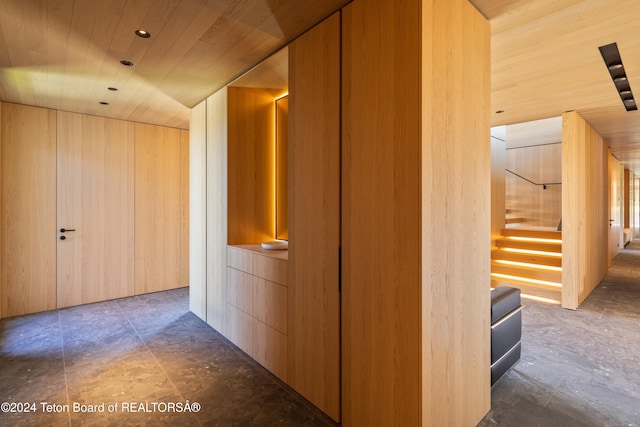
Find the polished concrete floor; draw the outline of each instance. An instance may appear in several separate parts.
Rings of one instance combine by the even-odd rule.
[[[0,320],[0,403],[9,402],[9,410],[35,409],[35,412],[0,412],[0,426],[331,426],[335,424],[232,345],[188,310],[188,289],[170,291]],[[640,242],[634,242],[616,258],[608,276],[577,311],[565,310],[556,305],[527,301],[523,316],[523,344],[521,361],[492,389],[492,409],[479,425],[512,427],[589,426],[640,426]]]
[[[565,310],[557,306],[524,300],[522,352],[521,361],[492,388],[492,410],[479,425],[483,427],[496,426],[519,426],[561,427],[582,426],[605,427],[640,426],[640,241],[634,241],[616,257],[608,275],[576,311]]]

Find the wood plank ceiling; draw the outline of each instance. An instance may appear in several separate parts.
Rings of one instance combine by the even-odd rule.
[[[635,0],[470,0],[492,23],[492,125],[512,124],[561,115],[565,111],[574,110],[581,114],[608,142],[615,156],[630,169],[640,174],[640,111],[626,112],[597,47],[616,42],[635,98],[640,102],[640,1]],[[497,110],[505,110],[500,115]]]
[[[301,1],[291,0],[1,0],[0,5],[0,100],[187,129],[190,108],[348,2],[344,0]],[[145,29],[152,37],[144,40],[133,34],[136,29]],[[120,59],[135,63],[132,67],[121,66]]]
[[[349,1],[343,0],[118,0],[1,0],[0,5],[0,100],[182,128],[188,128],[189,109]],[[502,114],[492,113],[492,125],[510,124],[557,116],[568,110],[576,110],[605,137],[617,157],[631,169],[640,174],[640,111],[626,112],[598,51],[598,46],[617,42],[634,95],[640,99],[640,0],[469,0],[492,22],[492,111],[505,110]],[[147,39],[136,37],[132,31],[140,28],[149,31],[153,37]],[[133,61],[134,67],[124,67],[119,60]]]

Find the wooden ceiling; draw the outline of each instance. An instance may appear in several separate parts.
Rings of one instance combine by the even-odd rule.
[[[203,99],[285,45],[291,40],[348,2],[343,0],[71,0],[1,0],[0,5],[0,100],[183,128],[188,128],[189,109]],[[634,95],[640,97],[640,0],[470,0],[492,23],[492,111],[505,110],[502,114],[492,113],[492,125],[510,124],[558,116],[569,110],[576,110],[605,137],[617,157],[634,171],[640,172],[640,111],[627,112],[621,102],[598,50],[598,46],[617,42]],[[139,28],[150,31],[152,38],[140,39],[132,33]],[[124,67],[119,60],[133,61],[134,67]],[[111,105],[100,105],[101,100]]]
[[[135,121],[187,128],[190,108],[235,78],[344,5],[350,0],[318,0],[314,1],[282,0],[1,0],[0,5],[0,100]],[[152,35],[149,39],[138,38],[133,32],[137,29],[144,29]],[[132,67],[121,66],[120,59],[135,63]],[[118,91],[110,91],[107,87],[116,87]]]
[[[565,111],[576,110],[607,140],[615,156],[633,170],[640,173],[640,111],[626,112],[597,47],[613,42],[617,43],[636,101],[640,102],[640,0],[469,0],[491,21],[492,37],[492,125],[512,124],[561,115]],[[497,115],[497,110],[505,110]]]

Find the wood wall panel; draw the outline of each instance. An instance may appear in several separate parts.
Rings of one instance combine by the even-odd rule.
[[[511,148],[506,151],[506,169],[520,176],[520,177],[506,171],[506,207],[515,215],[523,218],[524,222],[518,225],[530,226],[557,227],[562,216],[561,205],[562,186],[557,184],[562,182],[562,147],[560,143]],[[551,184],[546,186],[533,184],[529,181],[539,184]],[[507,129],[507,138],[509,134]]]
[[[563,113],[562,174],[563,187],[562,198],[563,224],[563,276],[562,307],[575,310],[607,273],[609,213],[608,208],[608,149],[602,137],[576,112]]]
[[[181,170],[182,162],[181,131],[178,129],[135,123],[135,294],[141,294],[181,287],[181,263],[182,197]]]
[[[422,0],[422,60],[421,211],[421,268],[422,426],[476,425],[490,409],[490,387],[489,370],[490,328],[488,312],[490,305],[490,220],[491,201],[490,106],[491,45],[489,22],[467,1]]]
[[[340,421],[340,303],[339,282],[340,206],[340,14],[336,13],[291,43],[289,50],[289,122],[290,126],[289,145],[289,307],[289,384],[336,421]]]
[[[228,221],[228,167],[227,163],[228,155],[227,147],[228,133],[228,115],[227,111],[228,89],[222,89],[206,99],[206,261],[206,275],[207,323],[224,335],[226,331],[226,324],[228,317],[226,313],[226,277],[227,255]]]
[[[192,108],[190,118],[189,145],[189,254],[190,310],[202,320],[207,321],[207,186],[207,157],[206,153],[207,139],[207,102],[204,101]]]
[[[342,178],[342,308],[343,425],[420,425],[422,399],[421,380],[421,300],[420,277],[421,265],[420,170],[420,48],[420,2],[404,0],[399,2],[355,0],[343,9]]]
[[[0,208],[0,274],[1,315],[7,317],[54,309],[56,305],[56,111],[3,102],[0,117]]]
[[[134,123],[59,111],[57,115],[57,144],[57,228],[74,228],[75,232],[65,234],[66,240],[57,240],[57,284],[58,308],[134,295],[134,134]]]
[[[181,160],[181,227],[180,231],[181,239],[180,245],[181,257],[181,272],[180,285],[185,287],[189,285],[189,206],[189,177],[190,173],[189,166],[189,159],[190,155],[189,148],[189,144],[190,138],[188,130],[180,130]]]
[[[492,249],[496,248],[496,240],[502,237],[502,231],[505,226],[506,207],[505,160],[506,155],[505,146],[505,141],[501,139],[492,136],[491,139],[491,224],[491,245]]]
[[[273,240],[275,235],[275,100],[282,91],[254,88],[228,87],[228,244],[253,244]]]

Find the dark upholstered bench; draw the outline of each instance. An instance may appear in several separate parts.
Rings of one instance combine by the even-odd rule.
[[[491,385],[493,386],[515,363],[519,361],[521,354],[521,340],[522,322],[521,311],[523,307],[521,304],[520,289],[503,286],[496,288],[491,291]]]

